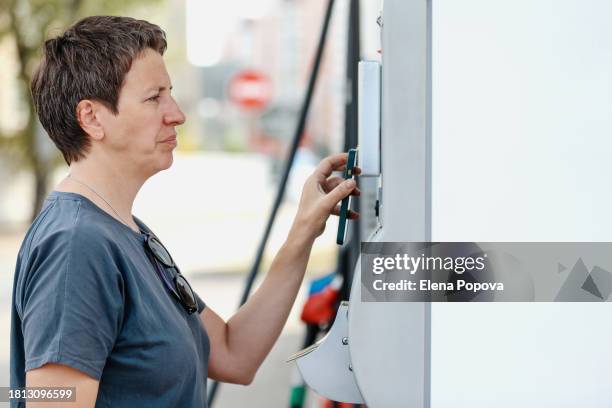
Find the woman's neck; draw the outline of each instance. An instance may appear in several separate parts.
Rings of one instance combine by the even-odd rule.
[[[126,169],[113,168],[107,165],[94,165],[88,159],[70,164],[70,174],[57,185],[56,190],[61,191],[75,192],[86,197],[119,221],[136,231],[140,230],[132,217],[132,208],[136,195],[146,180],[146,178],[136,175]]]

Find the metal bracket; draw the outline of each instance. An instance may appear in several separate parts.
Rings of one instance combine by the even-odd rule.
[[[350,360],[348,342],[348,302],[343,301],[338,310],[334,323],[326,336],[311,346],[291,356],[287,361],[295,361],[304,380],[316,393],[334,401],[359,404],[364,402],[354,377]]]

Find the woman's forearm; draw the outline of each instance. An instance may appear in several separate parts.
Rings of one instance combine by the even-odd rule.
[[[228,348],[232,356],[241,362],[241,367],[244,371],[249,373],[248,377],[252,378],[281,333],[297,295],[305,272],[314,239],[309,234],[303,233],[299,228],[292,231],[274,259],[267,275],[259,288],[228,322],[227,339]]]
[[[261,286],[229,321],[220,325],[220,330],[224,352],[230,356],[232,378],[239,378],[242,383],[249,383],[279,336],[286,321],[303,279],[314,240],[324,231],[327,220],[332,213],[337,214],[339,210],[338,203],[350,194],[360,195],[354,180],[345,180],[340,177],[330,177],[334,171],[343,171],[347,161],[347,153],[325,157],[305,183],[295,219],[287,239],[275,258],[268,273]],[[227,365],[215,360],[215,366]],[[359,174],[360,169],[354,168],[355,174]]]

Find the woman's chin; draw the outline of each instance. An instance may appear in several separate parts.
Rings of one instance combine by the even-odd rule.
[[[156,157],[154,163],[152,167],[152,175],[158,172],[169,169],[172,165],[174,160],[172,151],[169,151],[160,156]]]
[[[165,170],[171,167],[173,163],[174,159],[172,151],[168,153],[166,157],[160,164],[161,166],[160,171]]]

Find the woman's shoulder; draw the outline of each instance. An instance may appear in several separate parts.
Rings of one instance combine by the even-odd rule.
[[[29,288],[33,288],[37,282],[58,282],[59,276],[69,276],[72,283],[90,280],[97,282],[110,282],[114,284],[122,281],[121,263],[128,255],[124,248],[127,241],[109,221],[79,197],[53,193],[46,200],[41,211],[28,230],[17,257],[14,280],[16,299],[22,301]]]
[[[42,210],[33,222],[27,232],[22,247],[21,256],[30,254],[35,249],[41,249],[50,248],[58,252],[75,251],[94,252],[116,248],[122,236],[133,232],[126,226],[120,223],[86,198],[75,193],[53,191],[45,201]]]

